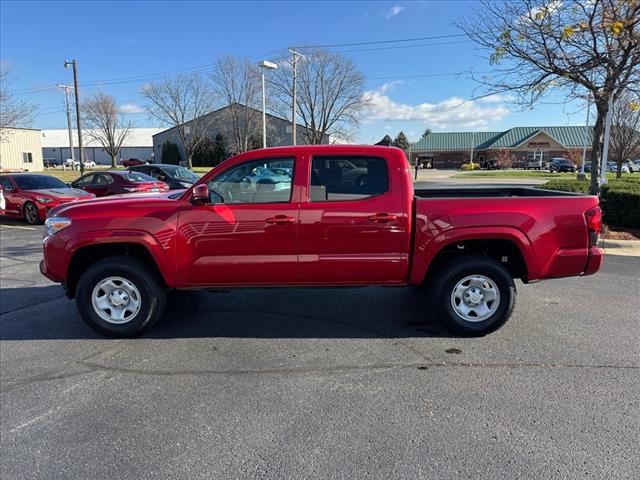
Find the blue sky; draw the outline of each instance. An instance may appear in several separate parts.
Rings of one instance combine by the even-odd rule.
[[[71,71],[63,68],[64,58],[77,58],[82,94],[102,90],[114,95],[137,126],[158,126],[141,111],[142,104],[138,91],[150,75],[208,66],[220,55],[229,54],[254,60],[269,59],[269,55],[256,55],[294,45],[349,43],[458,34],[454,22],[470,15],[480,6],[474,0],[410,2],[179,2],[175,1],[111,2],[0,2],[0,59],[11,68],[14,80],[10,89],[41,107],[33,125],[37,128],[66,128],[62,92],[46,86],[72,82]],[[426,127],[436,131],[499,130],[514,126],[583,124],[585,113],[578,105],[540,104],[534,110],[523,111],[507,97],[494,97],[480,101],[462,102],[479,94],[478,86],[465,75],[454,75],[470,69],[485,73],[492,69],[473,44],[464,38],[447,39],[338,49],[352,57],[367,78],[366,91],[374,106],[359,127],[355,140],[364,143],[378,140],[387,133],[394,136],[402,129],[415,141]]]

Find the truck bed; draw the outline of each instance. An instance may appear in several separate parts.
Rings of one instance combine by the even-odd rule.
[[[574,196],[583,196],[583,194],[577,193],[551,190],[520,186],[504,186],[484,185],[478,186],[453,185],[449,186],[435,186],[427,188],[415,189],[414,193],[417,198],[460,198],[513,197],[541,197]]]

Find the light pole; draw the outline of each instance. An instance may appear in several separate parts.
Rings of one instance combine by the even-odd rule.
[[[601,163],[600,180],[599,185],[601,186],[607,184],[606,172],[607,172],[608,153],[610,141],[610,134],[612,118],[612,114],[615,92],[615,91],[610,94],[609,100],[608,111],[605,120],[605,126],[604,139],[602,159]]]
[[[72,163],[71,168],[74,169],[75,165],[75,158],[72,133],[71,115],[68,95],[69,95],[70,86],[62,84],[58,84],[57,86],[63,89],[65,93],[65,101],[69,140],[70,152]],[[61,157],[61,163],[63,160]]]
[[[64,60],[64,67],[67,68],[71,65],[73,69],[74,85],[74,91],[75,97],[78,137],[79,158],[79,162],[80,172],[82,176],[84,173],[84,164],[83,145],[82,140],[81,121],[80,108],[78,87],[77,74],[77,63],[75,59],[73,59],[70,61]]]
[[[296,145],[297,141],[296,132],[296,93],[297,71],[297,67],[298,57],[304,58],[304,55],[298,52],[293,49],[289,49],[289,52],[293,55],[292,60],[293,73],[292,78],[292,145]]]
[[[262,133],[263,141],[263,148],[267,148],[266,135],[266,100],[265,77],[265,70],[270,69],[277,69],[277,64],[267,61],[262,61],[257,64],[261,68],[262,76],[262,121],[263,135]]]

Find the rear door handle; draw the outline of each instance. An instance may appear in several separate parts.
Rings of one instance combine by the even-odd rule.
[[[368,217],[368,220],[372,222],[379,223],[388,223],[397,220],[397,216],[395,215],[384,213],[378,213]]]
[[[287,224],[291,224],[296,222],[296,219],[293,217],[285,215],[275,215],[277,216],[267,218],[265,221],[266,223],[280,225]]]

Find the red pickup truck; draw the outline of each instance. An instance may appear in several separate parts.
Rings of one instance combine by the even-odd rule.
[[[463,335],[481,335],[499,328],[512,314],[516,297],[515,277],[526,283],[543,279],[594,274],[603,262],[603,251],[596,246],[602,222],[597,197],[522,187],[455,187],[414,190],[409,165],[402,150],[380,146],[299,146],[256,150],[233,157],[212,170],[189,189],[158,194],[140,194],[76,202],[53,209],[45,223],[44,256],[40,271],[51,280],[61,283],[88,325],[103,334],[122,337],[137,335],[152,325],[161,315],[168,289],[205,289],[214,287],[335,286],[423,286],[438,317],[452,330]]]

